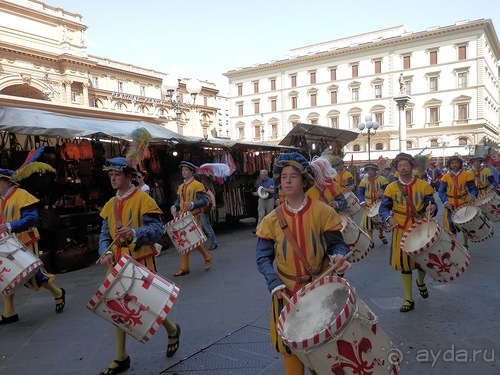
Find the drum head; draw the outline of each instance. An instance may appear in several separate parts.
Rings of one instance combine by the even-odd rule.
[[[453,213],[452,217],[452,221],[457,224],[465,223],[471,221],[479,212],[479,208],[469,205],[465,205],[460,207]]]
[[[441,230],[438,224],[434,219],[429,222],[426,220],[421,220],[410,227],[403,235],[401,245],[401,249],[408,254],[417,254],[423,251],[423,249],[429,250],[436,241],[437,236],[439,236]]]
[[[367,214],[368,217],[372,218],[377,216],[379,212],[379,209],[381,204],[380,200],[370,207],[370,208]]]
[[[306,292],[304,296],[300,297],[295,304],[299,310],[291,309],[283,325],[283,336],[286,340],[299,342],[311,338],[325,329],[334,322],[335,318],[340,315],[347,302],[349,293],[349,289],[345,284],[339,283],[327,283]]]

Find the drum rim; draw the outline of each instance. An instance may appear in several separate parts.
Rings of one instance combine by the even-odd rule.
[[[285,315],[287,315],[293,308],[288,304],[281,310],[278,321],[277,328],[278,335],[282,338],[285,343],[292,348],[312,348],[332,339],[340,337],[343,331],[347,326],[355,315],[357,310],[357,298],[354,289],[349,282],[342,278],[337,276],[327,276],[316,283],[310,291],[328,283],[339,282],[343,284],[348,291],[348,294],[345,303],[340,312],[332,322],[319,332],[309,337],[299,341],[291,340],[285,337],[283,332],[286,319]],[[296,304],[299,298],[298,294],[308,290],[307,286],[294,295],[291,299],[292,303]]]

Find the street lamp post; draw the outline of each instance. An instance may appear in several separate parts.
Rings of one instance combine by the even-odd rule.
[[[448,142],[447,141],[447,137],[448,136],[444,135],[440,137],[439,136],[438,141],[442,144],[443,150],[443,167],[444,169],[446,165],[445,158],[445,148]]]
[[[358,129],[359,129],[361,133],[366,127],[367,131],[368,153],[368,160],[370,163],[371,159],[371,135],[376,133],[376,131],[379,127],[379,123],[375,121],[376,122],[372,121],[372,117],[369,115],[365,117],[365,123],[362,122],[358,124]],[[373,134],[372,132],[373,129]]]
[[[169,74],[163,78],[161,86],[161,90],[163,94],[167,97],[176,116],[175,118],[177,125],[177,131],[180,135],[181,132],[180,123],[183,111],[182,106],[194,107],[197,95],[201,93],[202,87],[201,82],[196,79],[191,79],[187,82],[186,87],[187,92],[191,95],[192,100],[191,104],[184,103],[181,101],[180,90],[181,79],[172,74]]]

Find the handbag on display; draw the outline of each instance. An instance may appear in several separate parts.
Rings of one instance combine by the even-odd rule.
[[[88,267],[90,263],[88,246],[84,244],[79,244],[74,240],[68,238],[68,243],[63,249],[59,250],[54,254],[53,258],[53,262],[58,273],[63,273],[72,271],[87,267]]]

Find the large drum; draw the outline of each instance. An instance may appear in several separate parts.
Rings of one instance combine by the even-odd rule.
[[[165,230],[177,251],[180,254],[188,253],[200,245],[207,240],[204,232],[200,229],[191,213],[187,211],[165,225]]]
[[[365,257],[369,252],[371,248],[371,242],[370,238],[367,233],[362,230],[352,219],[345,214],[338,212],[341,219],[342,227],[341,231],[344,240],[349,247],[353,252],[351,256],[347,260],[350,262],[355,262],[359,261]]]
[[[309,284],[292,297],[291,301],[297,310],[288,303],[282,310],[279,319],[277,328],[278,334],[304,364],[310,369],[313,374],[398,374],[401,359],[400,352],[394,346],[388,337],[377,324],[378,319],[362,300],[356,296],[354,288],[344,279],[339,277],[330,276],[322,279],[313,284]]]
[[[134,260],[128,255],[124,255],[113,268],[86,307],[91,311],[112,323],[141,342],[147,342],[155,333],[169,312],[179,293],[179,288],[173,283],[159,276]]]
[[[491,192],[476,200],[476,207],[480,208],[483,214],[491,221],[496,222],[500,221],[500,198],[495,192]]]
[[[414,224],[404,232],[402,239],[401,249],[417,263],[429,275],[435,280],[441,282],[447,282],[455,279],[461,275],[467,268],[470,261],[468,250],[446,231],[442,229],[436,221],[432,219],[422,219]]]
[[[482,213],[478,207],[465,204],[458,207],[452,214],[452,220],[454,225],[463,232],[466,237],[472,242],[480,242],[484,241],[493,235],[494,233],[493,227],[487,218]]]
[[[381,201],[378,201],[373,204],[370,207],[367,213],[368,218],[370,218],[376,225],[376,226],[381,228],[386,232],[391,232],[392,230],[381,218],[379,214],[379,210],[381,205]]]
[[[6,296],[12,294],[17,287],[26,283],[43,265],[42,261],[38,258],[23,244],[19,241],[15,235],[12,234],[5,237],[0,240],[0,290],[2,295]]]
[[[344,193],[347,202],[347,206],[346,211],[351,217],[355,215],[361,211],[361,206],[358,199],[354,193],[350,191]]]

